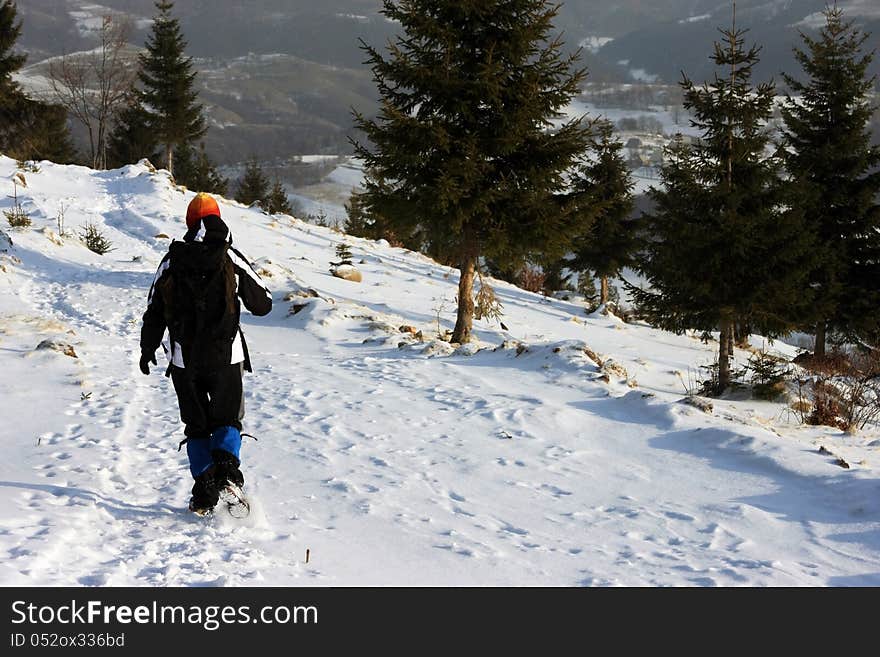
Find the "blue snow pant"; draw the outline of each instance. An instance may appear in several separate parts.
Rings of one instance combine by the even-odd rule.
[[[195,479],[213,465],[215,456],[229,454],[233,455],[236,464],[240,464],[241,432],[241,420],[244,416],[244,404],[242,380],[242,363],[201,371],[190,368],[171,367],[171,376],[178,399],[181,418],[185,425],[190,472]]]

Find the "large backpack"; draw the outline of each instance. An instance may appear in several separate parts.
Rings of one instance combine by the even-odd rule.
[[[174,241],[170,248],[169,268],[164,278],[161,291],[165,307],[165,316],[171,339],[181,345],[185,367],[214,367],[230,363],[232,343],[239,329],[239,308],[236,292],[236,282],[233,264],[227,253],[229,246],[227,242],[186,242]]]

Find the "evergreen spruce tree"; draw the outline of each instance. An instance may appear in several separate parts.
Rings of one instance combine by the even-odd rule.
[[[330,263],[334,266],[353,266],[353,255],[350,246],[345,242],[340,242],[335,249],[335,254],[338,262]]]
[[[787,201],[778,158],[765,155],[770,140],[765,125],[772,115],[775,90],[773,83],[751,84],[752,70],[759,59],[759,48],[743,49],[745,31],[733,28],[723,33],[725,44],[716,43],[712,59],[719,69],[712,83],[697,87],[685,74],[683,80],[684,101],[702,138],[690,147],[679,137],[668,151],[668,160],[662,170],[663,188],[651,190],[657,208],[646,220],[648,237],[637,264],[650,283],[649,289],[629,287],[641,311],[656,325],[680,333],[688,329],[719,330],[717,393],[726,389],[731,382],[730,357],[735,324],[744,323],[772,337],[792,330],[809,298],[805,277],[812,247],[811,237],[798,213],[785,207]]]
[[[16,99],[14,113],[16,117],[14,145],[9,148],[8,155],[19,160],[48,160],[61,164],[76,162],[76,151],[70,136],[67,111],[60,105],[48,104],[21,96]]]
[[[23,25],[17,19],[17,6],[12,0],[0,0],[0,152],[20,160],[47,159],[61,163],[68,163],[75,157],[67,125],[67,115],[63,108],[33,100],[27,97],[12,77],[25,63],[27,56],[14,53],[14,49]]]
[[[197,189],[191,185],[196,176],[196,161],[197,155],[196,150],[191,143],[187,142],[178,145],[175,147],[173,156],[175,172],[174,177],[176,183],[185,186],[189,189],[197,191],[206,191]]]
[[[6,98],[10,94],[21,93],[18,84],[13,81],[11,76],[23,66],[26,60],[26,55],[15,54],[14,49],[17,41],[21,34],[22,24],[17,21],[17,8],[13,0],[0,0],[0,99]]]
[[[880,282],[877,271],[880,255],[877,242],[880,220],[877,198],[880,193],[880,147],[871,145],[870,120],[875,109],[869,101],[874,82],[866,73],[875,53],[861,51],[868,36],[843,19],[843,11],[835,5],[825,9],[825,24],[816,39],[801,33],[806,48],[793,50],[808,79],[801,81],[788,74],[783,77],[796,97],[789,96],[783,110],[787,170],[799,185],[798,204],[817,233],[822,246],[821,259],[812,274],[811,283],[817,292],[811,328],[815,328],[815,356],[824,357],[827,331],[849,338],[877,333]]]
[[[613,136],[613,125],[603,121],[598,130],[598,139],[595,145],[596,159],[582,168],[580,177],[574,182],[574,189],[587,197],[585,205],[593,215],[588,231],[578,239],[575,245],[575,260],[572,267],[582,272],[593,272],[600,281],[600,304],[606,304],[609,300],[608,279],[619,274],[623,268],[630,265],[637,246],[636,223],[630,217],[634,207],[633,189],[634,185],[622,154],[623,144]]]
[[[235,196],[235,200],[246,205],[250,205],[258,201],[265,209],[269,192],[269,182],[255,156],[247,162],[244,174],[238,184],[238,188]]]
[[[372,212],[368,207],[362,190],[353,190],[348,201],[344,205],[347,217],[344,223],[344,233],[351,235],[376,240],[384,239],[394,246],[405,246],[397,237],[386,221]]]
[[[184,55],[186,45],[181,32],[178,20],[172,17],[173,2],[166,0],[158,0],[155,5],[158,11],[146,44],[146,52],[139,57],[140,67],[138,78],[142,85],[140,100],[142,106],[149,116],[148,124],[154,132],[158,143],[164,146],[167,169],[173,173],[173,154],[175,146],[189,142],[193,142],[203,136],[207,129],[202,106],[197,101],[198,95],[194,88],[196,72],[193,68],[192,60]]]
[[[574,288],[571,282],[571,279],[574,273],[571,262],[566,258],[558,258],[551,261],[540,263],[544,278],[543,292],[548,295],[558,292],[573,292]]]
[[[286,192],[283,187],[279,179],[276,176],[274,183],[265,200],[265,210],[271,214],[277,213],[291,215],[293,211]]]
[[[451,341],[464,344],[470,340],[474,313],[474,280],[478,263],[483,255],[507,262],[528,253],[564,251],[572,218],[564,173],[588,144],[590,130],[578,119],[555,128],[551,125],[578,90],[586,72],[575,68],[577,55],[563,56],[561,39],[551,36],[558,8],[543,0],[383,0],[383,16],[401,26],[402,34],[389,46],[387,56],[363,43],[380,95],[380,112],[374,120],[355,112],[355,121],[370,143],[353,145],[365,162],[366,184],[364,199],[370,214],[383,217],[403,243],[416,241],[432,256],[453,262],[460,270],[457,318]]]
[[[344,226],[344,232],[350,235],[372,239],[379,239],[375,231],[374,222],[365,205],[362,192],[353,191],[348,201],[344,205],[347,217]]]
[[[196,160],[196,185],[201,189],[209,193],[225,197],[228,192],[229,180],[221,175],[215,164],[211,161],[206,152],[204,143],[201,143],[199,149]]]
[[[137,162],[145,158],[153,162],[158,162],[158,142],[154,132],[150,125],[150,116],[140,103],[137,93],[133,91],[127,101],[113,117],[113,129],[108,139],[108,146],[107,163],[109,167],[119,167]]]
[[[174,158],[175,162],[175,181],[191,190],[224,196],[227,194],[228,180],[222,177],[219,172],[206,153],[204,143],[200,144],[198,150],[187,142],[178,146],[175,150]]]

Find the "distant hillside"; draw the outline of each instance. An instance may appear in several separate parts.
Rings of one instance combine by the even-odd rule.
[[[395,26],[378,13],[378,0],[334,0],[318,5],[302,0],[264,0],[245,2],[219,0],[212,2],[180,2],[174,7],[200,74],[201,96],[213,127],[206,139],[208,152],[222,163],[237,163],[255,153],[268,160],[304,153],[349,153],[348,137],[353,133],[352,107],[371,115],[375,111],[376,93],[371,73],[363,64],[365,57],[360,40],[380,47],[394,35]],[[154,10],[153,0],[106,0],[101,6],[78,0],[37,0],[19,5],[24,28],[20,44],[29,54],[27,76],[45,76],[47,68],[39,63],[48,57],[94,48],[93,31],[107,11],[121,11],[133,20],[132,43],[139,46],[145,42]],[[582,60],[591,81],[612,81],[624,75],[618,67],[584,51]],[[572,36],[569,46],[575,49],[579,39]],[[39,79],[30,86],[46,89]]]
[[[207,106],[212,126],[206,139],[209,150],[223,162],[235,162],[256,152],[266,159],[288,156],[292,153],[338,153],[347,151],[347,138],[352,126],[351,107],[370,108],[375,104],[375,87],[367,70],[329,67],[290,55],[256,55],[232,60],[198,60],[201,99]]]
[[[349,153],[348,137],[352,132],[351,107],[370,114],[375,110],[375,90],[370,71],[366,69],[359,40],[381,47],[394,33],[396,26],[379,14],[381,0],[211,0],[177,1],[175,11],[201,74],[202,94],[213,127],[206,140],[210,154],[224,163],[236,163],[257,152],[270,159],[296,153]],[[682,69],[698,80],[712,73],[709,57],[718,27],[730,25],[730,3],[713,0],[623,0],[612,3],[596,0],[569,0],[562,5],[557,24],[571,50],[583,43],[582,63],[589,69],[589,83],[633,82],[633,75],[674,84],[680,79]],[[139,47],[145,42],[155,9],[153,0],[105,0],[99,5],[86,0],[30,0],[17,4],[24,28],[19,45],[28,52],[31,67],[47,57],[94,48],[93,30],[107,11],[122,12],[133,20],[132,44]],[[797,30],[814,28],[825,0],[741,0],[737,3],[738,24],[751,30],[747,38],[762,45],[762,61],[756,72],[758,79],[780,78],[780,71],[797,71],[790,51],[798,40]],[[880,7],[875,0],[845,0],[841,5],[874,34],[871,46],[880,46]],[[874,70],[880,74],[880,60]]]
[[[660,81],[673,82],[679,81],[683,70],[696,81],[711,78],[714,68],[710,59],[714,41],[719,39],[719,28],[729,28],[732,22],[732,14],[728,5],[706,13],[693,15],[691,19],[673,16],[635,30],[610,42],[599,51],[599,56],[611,62],[625,61],[629,69],[641,69],[658,77]],[[794,0],[783,3],[738,3],[736,26],[747,29],[746,42],[761,45],[761,61],[755,69],[756,78],[781,80],[781,72],[798,73],[800,69],[792,54],[792,47],[802,45],[799,31],[811,34],[822,24],[820,13],[825,3],[821,0]],[[853,3],[841,3],[853,5],[851,17],[864,30],[872,34],[867,49],[880,47],[880,11],[861,13],[861,9]],[[874,61],[873,73],[880,73],[880,61]]]
[[[335,66],[360,67],[363,57],[358,46],[358,38],[380,44],[393,32],[394,26],[376,13],[380,4],[375,0],[332,0],[318,4],[308,0],[196,0],[176,3],[174,9],[189,45],[188,52],[193,56],[233,58],[250,54],[283,53]],[[91,47],[88,32],[97,17],[112,12],[120,12],[134,18],[136,30],[132,37],[134,43],[143,43],[155,11],[153,0],[102,0],[101,5],[81,0],[31,0],[19,4],[19,13],[25,25],[20,45],[32,54],[32,60]]]
[[[395,26],[379,14],[381,0],[327,0],[318,4],[309,0],[193,0],[175,4],[192,56],[214,58],[234,58],[250,54],[282,53],[336,67],[361,68],[364,57],[358,39],[381,45],[394,33]],[[588,39],[611,40],[601,51],[599,60],[585,60],[598,77],[626,77],[616,66],[619,61],[628,59],[630,68],[641,68],[669,80],[677,79],[680,70],[706,70],[707,51],[719,27],[731,24],[731,3],[714,0],[621,0],[611,3],[600,0],[568,0],[561,5],[557,25],[572,46]],[[25,27],[20,45],[31,53],[32,63],[47,56],[89,48],[88,29],[106,11],[124,12],[135,20],[134,43],[142,43],[155,10],[153,0],[105,0],[99,5],[83,0],[30,0],[18,4]],[[790,62],[790,47],[798,41],[797,30],[814,28],[826,0],[741,0],[737,2],[738,24],[751,29],[751,37],[763,45],[766,68],[775,73]],[[875,34],[875,44],[880,44],[880,4],[874,0],[841,0],[840,7]]]

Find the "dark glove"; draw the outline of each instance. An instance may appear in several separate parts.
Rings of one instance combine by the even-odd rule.
[[[149,364],[158,365],[154,354],[150,354],[146,352],[142,352],[140,359],[139,364],[140,369],[143,374],[148,375],[150,374]]]

